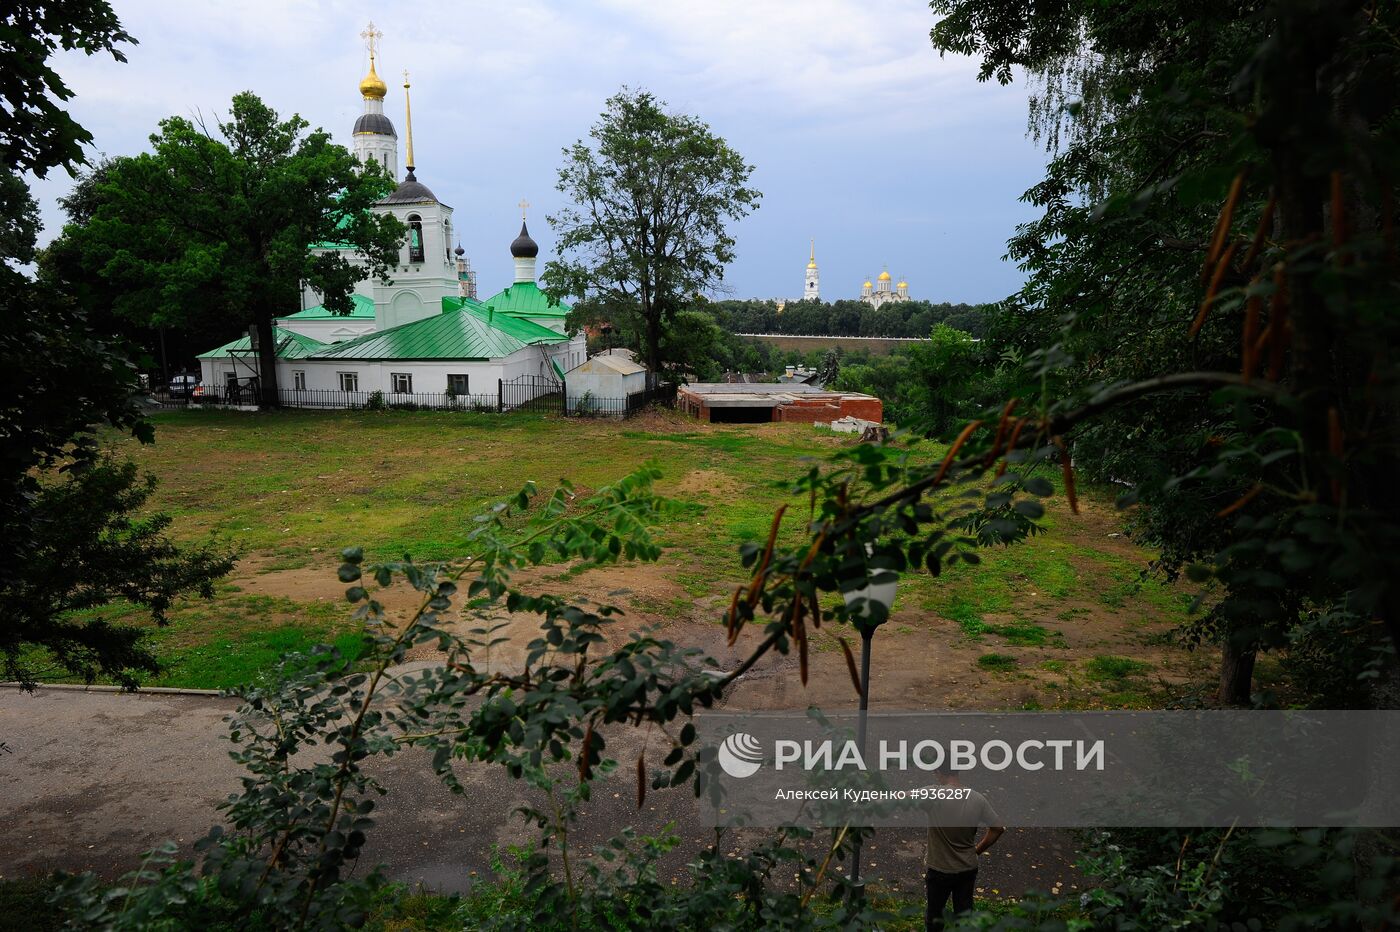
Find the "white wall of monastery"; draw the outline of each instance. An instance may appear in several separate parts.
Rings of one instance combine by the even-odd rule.
[[[550,366],[550,359],[557,361],[560,369],[567,371],[586,359],[586,339],[581,333],[568,342],[546,347],[525,347],[501,359],[489,361],[436,361],[308,359],[278,360],[279,389],[291,391],[298,385],[297,372],[303,373],[303,387],[309,391],[342,392],[341,373],[354,374],[357,393],[383,392],[386,402],[394,401],[394,374],[410,375],[412,393],[438,395],[447,393],[449,375],[467,375],[468,394],[496,396],[499,380],[509,381],[525,375],[559,379]],[[219,358],[200,360],[202,381],[206,385],[222,391],[230,374],[243,381],[253,375],[254,359]]]

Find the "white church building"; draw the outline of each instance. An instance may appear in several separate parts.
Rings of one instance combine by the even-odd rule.
[[[355,406],[377,392],[388,405],[415,395],[479,399],[502,398],[502,384],[516,382],[515,400],[558,390],[565,373],[586,361],[585,334],[564,332],[569,305],[550,302],[536,283],[538,245],[529,235],[523,212],[520,233],[509,245],[515,268],[514,282],[489,298],[477,299],[474,278],[460,245],[453,249],[453,211],[416,177],[407,78],[405,84],[406,174],[398,181],[398,135],[383,107],[388,88],[375,71],[376,32],[372,24],[365,34],[370,46],[370,69],[360,85],[364,111],[353,126],[353,151],[363,164],[374,159],[398,182],[395,190],[371,209],[395,216],[409,231],[387,284],[374,277],[358,283],[348,316],[328,311],[313,290],[303,295],[302,309],[274,321],[278,382],[284,405]],[[257,355],[248,335],[199,356],[204,391],[234,400],[257,378]],[[313,249],[326,251],[350,249],[335,243],[319,243]]]

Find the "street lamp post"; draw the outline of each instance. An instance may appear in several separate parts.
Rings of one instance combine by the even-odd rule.
[[[870,661],[873,636],[877,627],[887,618],[897,592],[897,576],[892,570],[878,571],[885,579],[877,584],[869,575],[863,587],[845,592],[843,596],[852,613],[852,619],[861,634],[860,692],[857,739],[861,757],[865,757],[870,684]],[[864,898],[864,885],[861,881],[861,844],[858,836],[853,847],[851,878],[853,899]],[[884,612],[871,612],[872,605],[881,605]],[[873,554],[873,545],[866,544],[867,554]]]

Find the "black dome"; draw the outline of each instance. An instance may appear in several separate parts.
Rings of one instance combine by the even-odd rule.
[[[455,255],[459,256],[463,256],[466,252],[459,242],[457,246],[454,251]]]
[[[511,255],[515,258],[536,258],[539,251],[538,245],[529,235],[526,224],[523,220],[520,234],[510,245]]]
[[[411,169],[403,182],[399,183],[395,191],[385,198],[382,203],[398,203],[437,202],[436,197],[427,186],[419,183]]]
[[[353,130],[353,134],[374,134],[385,135],[397,138],[395,130],[392,123],[386,115],[375,113],[366,113],[357,118]]]

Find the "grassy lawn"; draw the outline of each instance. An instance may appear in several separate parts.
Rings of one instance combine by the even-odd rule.
[[[630,613],[659,623],[708,624],[720,618],[715,599],[745,575],[736,556],[741,542],[766,536],[774,510],[786,497],[776,484],[853,441],[806,425],[707,425],[666,413],[625,422],[430,412],[281,412],[262,414],[190,411],[158,414],[156,443],[147,447],[114,435],[111,446],[160,478],[153,505],[175,517],[173,534],[191,542],[213,536],[240,551],[240,564],[212,602],[190,601],[172,612],[173,624],[154,634],[166,671],[150,684],[221,687],[245,681],[272,664],[282,652],[332,640],[345,652],[358,651],[358,637],[334,577],[340,548],[360,544],[370,559],[443,559],[463,554],[474,514],[532,479],[543,488],[566,476],[583,490],[608,484],[642,462],[655,462],[664,475],[659,491],[686,504],[657,532],[666,552],[651,585],[633,585],[622,602]],[[1112,695],[1119,704],[1140,705],[1155,688],[1150,671],[1097,662],[1121,653],[1142,657],[1132,642],[1167,629],[1185,618],[1186,594],[1137,577],[1148,556],[1121,538],[1111,504],[1089,493],[1087,516],[1072,517],[1054,500],[1045,520],[1049,532],[1024,545],[987,551],[980,568],[959,564],[935,580],[923,574],[903,580],[891,629],[898,638],[941,640],[966,656],[966,666],[992,684],[1024,680],[1049,691],[1048,704],[1094,706],[1088,695]],[[916,456],[941,458],[942,446],[920,444]],[[132,611],[113,605],[107,616],[134,620]]]

